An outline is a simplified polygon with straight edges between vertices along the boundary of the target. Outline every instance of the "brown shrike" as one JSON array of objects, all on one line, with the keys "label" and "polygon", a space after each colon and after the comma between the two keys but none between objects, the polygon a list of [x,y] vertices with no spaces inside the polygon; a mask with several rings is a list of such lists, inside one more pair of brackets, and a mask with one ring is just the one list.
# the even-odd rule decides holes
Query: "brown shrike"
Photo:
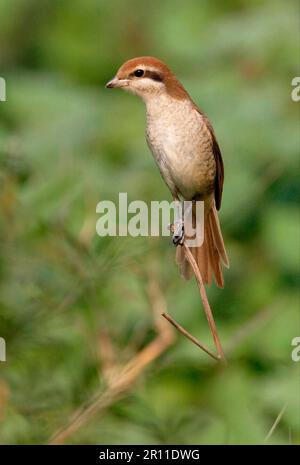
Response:
[{"label": "brown shrike", "polygon": [[[224,177],[224,169],[221,153],[212,126],[207,117],[196,105],[182,85],[168,67],[158,59],[151,57],[140,57],[128,61],[122,65],[113,79],[107,83],[106,88],[122,88],[142,98],[146,106],[147,118],[146,135],[147,141],[164,180],[172,193],[174,200],[204,200],[204,241],[200,247],[191,247],[191,251],[198,265],[203,281],[210,285],[214,274],[217,285],[223,288],[224,284],[221,262],[228,268],[229,264],[216,211],[220,209]],[[187,279],[191,276],[192,270],[182,247],[178,245],[176,251],[176,260],[180,267],[181,274]],[[177,236],[173,240],[175,244],[181,243]]]}]

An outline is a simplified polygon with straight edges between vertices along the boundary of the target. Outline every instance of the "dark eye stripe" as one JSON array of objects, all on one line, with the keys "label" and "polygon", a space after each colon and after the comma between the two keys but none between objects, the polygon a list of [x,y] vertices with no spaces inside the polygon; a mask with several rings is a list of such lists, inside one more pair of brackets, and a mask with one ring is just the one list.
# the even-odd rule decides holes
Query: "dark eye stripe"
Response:
[{"label": "dark eye stripe", "polygon": [[161,74],[155,71],[147,70],[146,69],[144,76],[154,80],[155,81],[162,82],[163,80],[163,78]]},{"label": "dark eye stripe", "polygon": [[[147,70],[145,70],[143,76],[140,77],[146,77],[158,82],[162,82],[163,80],[163,76],[159,73],[155,71]],[[131,72],[130,77],[134,77],[136,71],[132,73]]]}]

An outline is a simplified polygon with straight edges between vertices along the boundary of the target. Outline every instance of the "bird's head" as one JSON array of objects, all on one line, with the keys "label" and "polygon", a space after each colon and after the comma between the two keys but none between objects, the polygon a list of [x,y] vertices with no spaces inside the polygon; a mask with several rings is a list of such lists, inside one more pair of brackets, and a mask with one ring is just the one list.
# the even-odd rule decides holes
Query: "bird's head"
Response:
[{"label": "bird's head", "polygon": [[155,96],[168,94],[173,97],[178,99],[187,98],[187,94],[183,87],[168,67],[161,61],[153,57],[146,56],[132,59],[124,63],[119,69],[115,77],[109,81],[106,85],[107,88],[122,88],[125,90],[137,95],[146,101]]}]

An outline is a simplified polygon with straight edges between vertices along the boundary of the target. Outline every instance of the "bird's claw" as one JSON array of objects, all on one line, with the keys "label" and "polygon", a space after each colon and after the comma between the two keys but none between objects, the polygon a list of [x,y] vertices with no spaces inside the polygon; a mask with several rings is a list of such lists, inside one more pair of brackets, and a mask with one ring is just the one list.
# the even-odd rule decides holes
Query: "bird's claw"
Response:
[{"label": "bird's claw", "polygon": [[170,229],[171,232],[173,232],[172,241],[175,246],[182,245],[184,241],[184,224],[182,220],[178,221],[174,224],[170,225],[169,229]]}]

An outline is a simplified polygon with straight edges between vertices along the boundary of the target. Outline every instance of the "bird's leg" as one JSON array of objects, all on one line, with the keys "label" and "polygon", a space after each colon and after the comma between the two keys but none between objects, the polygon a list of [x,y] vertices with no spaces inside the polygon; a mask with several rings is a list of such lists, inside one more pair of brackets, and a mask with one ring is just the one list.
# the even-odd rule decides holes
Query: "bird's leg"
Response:
[{"label": "bird's leg", "polygon": [[178,219],[173,225],[173,232],[172,241],[175,246],[179,245],[183,245],[184,239],[184,222],[182,219]]},{"label": "bird's leg", "polygon": [[186,220],[190,221],[190,216],[193,205],[193,204],[194,203],[190,202],[187,208],[184,202],[180,202],[179,199],[174,199],[175,202],[179,202],[178,208],[181,208],[181,215],[179,215],[179,217],[175,222],[170,228],[173,233],[172,241],[175,246],[179,245],[183,245],[183,244],[185,237],[185,222]]},{"label": "bird's leg", "polygon": [[172,239],[172,241],[175,246],[182,245],[184,241],[184,230],[183,209],[183,204],[180,200],[179,198],[174,196],[173,198],[177,208],[180,213],[177,218],[175,222],[171,225],[170,224],[170,229],[173,234]]}]

